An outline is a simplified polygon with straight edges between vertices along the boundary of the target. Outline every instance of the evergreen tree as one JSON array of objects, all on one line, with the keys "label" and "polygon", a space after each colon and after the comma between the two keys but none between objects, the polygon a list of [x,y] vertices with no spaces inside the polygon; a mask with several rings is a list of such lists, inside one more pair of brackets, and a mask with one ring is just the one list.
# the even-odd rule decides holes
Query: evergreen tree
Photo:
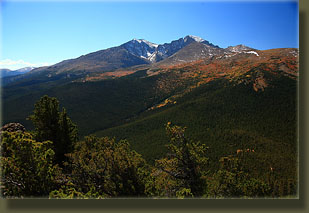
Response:
[{"label": "evergreen tree", "polygon": [[71,120],[67,115],[65,108],[63,108],[61,114],[60,112],[59,121],[59,138],[60,144],[59,142],[59,147],[57,155],[60,157],[64,156],[64,154],[71,152],[73,149],[73,145],[78,139],[78,134],[77,127]]},{"label": "evergreen tree", "polygon": [[206,182],[204,178],[207,172],[207,165],[208,159],[206,156],[206,152],[207,148],[205,145],[198,142],[194,142],[185,137],[185,128],[177,126],[171,126],[170,121],[167,125],[166,129],[171,141],[168,146],[169,152],[167,157],[157,161],[156,162],[157,167],[164,173],[166,173],[173,180],[169,180],[175,188],[172,193],[167,196],[183,196],[184,193],[190,196],[202,196],[206,187]]},{"label": "evergreen tree", "polygon": [[35,127],[34,136],[37,141],[43,141],[48,140],[52,141],[55,153],[55,158],[56,162],[61,164],[65,159],[64,154],[72,151],[72,145],[76,142],[78,138],[77,133],[77,127],[71,120],[67,115],[66,111],[63,107],[61,114],[59,111],[59,102],[56,98],[45,95],[35,104],[34,114],[28,117],[33,123]]},{"label": "evergreen tree", "polygon": [[53,142],[55,146],[55,144],[59,141],[59,120],[60,116],[59,109],[59,103],[57,99],[55,98],[49,97],[45,95],[35,104],[34,113],[33,111],[34,114],[29,116],[29,119],[32,121],[35,128],[34,135],[36,140],[39,141],[49,140]]},{"label": "evergreen tree", "polygon": [[222,157],[220,160],[220,168],[214,173],[212,177],[208,178],[208,190],[205,196],[212,197],[212,198],[229,197],[239,198],[240,197],[270,197],[272,192],[271,187],[264,181],[258,177],[254,177],[254,173],[246,170],[246,164],[247,156],[241,158],[232,156]]}]

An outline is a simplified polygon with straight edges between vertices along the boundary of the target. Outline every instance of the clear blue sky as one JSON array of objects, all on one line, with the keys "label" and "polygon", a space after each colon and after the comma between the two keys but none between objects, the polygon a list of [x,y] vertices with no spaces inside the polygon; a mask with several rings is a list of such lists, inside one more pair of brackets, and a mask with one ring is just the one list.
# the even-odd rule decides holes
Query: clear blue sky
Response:
[{"label": "clear blue sky", "polygon": [[258,49],[266,49],[288,47],[298,47],[298,3],[294,1],[271,2],[257,1],[253,3],[244,1],[232,2],[211,2],[207,1],[189,2],[103,2],[98,1],[94,2],[43,2],[37,1],[21,2],[2,0],[1,5],[2,25],[1,58],[3,67],[6,63],[23,62],[30,64],[46,63],[51,64],[59,62],[65,59],[74,58],[87,53],[119,45],[134,38],[142,38],[158,44],[169,42],[188,35],[196,35],[224,48],[231,45],[243,44]]}]

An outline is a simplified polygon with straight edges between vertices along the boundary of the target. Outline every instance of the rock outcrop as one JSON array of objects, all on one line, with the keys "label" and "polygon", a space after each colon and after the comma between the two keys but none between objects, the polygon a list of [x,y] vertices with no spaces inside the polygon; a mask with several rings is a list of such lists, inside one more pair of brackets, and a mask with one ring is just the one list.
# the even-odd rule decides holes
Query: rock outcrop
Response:
[{"label": "rock outcrop", "polygon": [[22,124],[18,123],[9,123],[5,125],[0,129],[0,132],[4,131],[13,132],[25,132],[26,130],[24,126]]}]

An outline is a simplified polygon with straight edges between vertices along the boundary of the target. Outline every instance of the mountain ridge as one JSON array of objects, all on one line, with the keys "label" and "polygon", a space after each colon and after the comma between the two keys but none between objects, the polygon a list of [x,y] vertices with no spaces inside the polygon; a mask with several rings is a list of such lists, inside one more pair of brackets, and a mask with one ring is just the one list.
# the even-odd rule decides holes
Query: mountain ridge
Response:
[{"label": "mountain ridge", "polygon": [[[67,72],[74,69],[77,70],[87,70],[87,69],[91,72],[101,71],[111,71],[116,69],[129,67],[131,66],[152,63],[160,61],[172,55],[191,43],[194,42],[202,43],[211,47],[221,48],[199,37],[195,36],[186,36],[177,40],[174,40],[169,43],[159,44],[155,44],[144,39],[133,39],[125,43],[118,46],[92,52],[78,57],[73,59],[68,59],[47,67],[41,67],[36,69],[32,71],[32,73],[45,70],[50,71],[57,69],[57,72]],[[90,68],[85,68],[86,65]],[[92,64],[88,63],[91,62]]]},{"label": "mountain ridge", "polygon": [[24,67],[22,68],[21,68],[14,70],[3,68],[0,69],[0,78],[8,77],[13,76],[21,75],[31,71],[32,70],[36,68],[34,67]]},{"label": "mountain ridge", "polygon": [[96,51],[77,57],[77,58],[65,60],[50,66],[36,68],[25,74],[6,78],[3,82],[3,86],[22,81],[28,81],[37,82],[30,79],[42,79],[38,82],[47,81],[52,81],[56,79],[64,81],[74,81],[77,79],[83,79],[89,76],[93,76],[101,73],[110,72],[114,72],[120,69],[128,69],[129,67],[140,66],[150,66],[152,67],[172,65],[190,62],[204,58],[220,54],[226,54],[233,53],[232,49],[225,48],[225,49],[213,44],[206,40],[197,36],[188,35],[177,40],[174,40],[169,43],[160,44],[156,44],[143,39],[133,39],[125,43],[118,46]]}]

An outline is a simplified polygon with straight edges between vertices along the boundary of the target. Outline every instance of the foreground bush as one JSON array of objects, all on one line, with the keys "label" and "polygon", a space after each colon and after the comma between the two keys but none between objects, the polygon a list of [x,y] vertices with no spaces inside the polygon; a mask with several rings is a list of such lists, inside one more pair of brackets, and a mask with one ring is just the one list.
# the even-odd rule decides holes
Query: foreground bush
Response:
[{"label": "foreground bush", "polygon": [[35,141],[30,133],[24,132],[9,132],[5,131],[1,133],[1,146],[2,154],[0,159],[1,167],[1,176],[2,174],[1,184],[3,188],[2,193],[4,197],[35,197],[39,196],[41,197],[48,196],[50,191],[58,187],[60,174],[60,170],[59,167],[53,164],[54,152],[51,148],[53,143],[50,141],[39,142]]},{"label": "foreground bush", "polygon": [[126,141],[120,141],[117,143],[112,139],[106,137],[102,138],[98,138],[94,136],[89,136],[84,138],[86,140],[76,143],[73,153],[67,154],[69,160],[66,165],[71,174],[68,175],[72,182],[71,186],[64,187],[59,191],[55,191],[50,196],[57,197],[61,196],[65,197],[72,192],[76,191],[76,197],[82,197],[85,195],[99,197],[144,196],[145,186],[145,179],[147,172],[147,166],[145,160],[136,152],[130,149],[129,143]]}]

